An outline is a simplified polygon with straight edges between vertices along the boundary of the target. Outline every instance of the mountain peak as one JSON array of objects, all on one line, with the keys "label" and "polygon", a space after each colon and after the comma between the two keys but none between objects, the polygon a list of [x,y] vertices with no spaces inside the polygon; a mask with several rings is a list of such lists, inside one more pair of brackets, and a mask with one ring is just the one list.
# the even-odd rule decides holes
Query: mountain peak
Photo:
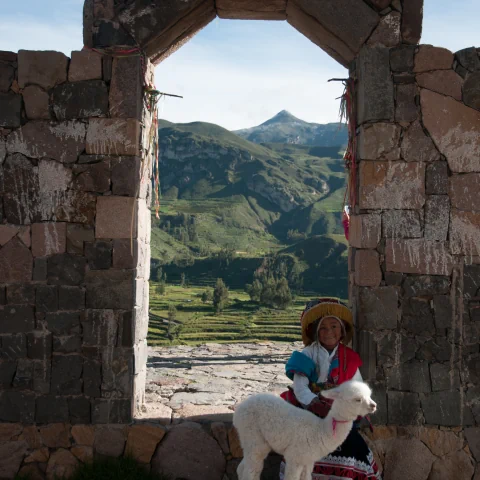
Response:
[{"label": "mountain peak", "polygon": [[286,110],[282,110],[273,117],[262,124],[263,125],[268,125],[278,123],[283,123],[302,122],[303,124],[303,121],[299,119]]}]

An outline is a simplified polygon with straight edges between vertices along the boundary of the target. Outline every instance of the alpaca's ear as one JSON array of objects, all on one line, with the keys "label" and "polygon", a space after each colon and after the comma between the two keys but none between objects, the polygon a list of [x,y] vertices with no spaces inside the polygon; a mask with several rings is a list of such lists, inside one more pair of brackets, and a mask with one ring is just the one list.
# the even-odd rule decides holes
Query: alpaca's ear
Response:
[{"label": "alpaca's ear", "polygon": [[330,390],[325,390],[321,392],[321,395],[326,398],[329,399],[334,400],[340,397],[340,392],[336,389],[332,389]]}]

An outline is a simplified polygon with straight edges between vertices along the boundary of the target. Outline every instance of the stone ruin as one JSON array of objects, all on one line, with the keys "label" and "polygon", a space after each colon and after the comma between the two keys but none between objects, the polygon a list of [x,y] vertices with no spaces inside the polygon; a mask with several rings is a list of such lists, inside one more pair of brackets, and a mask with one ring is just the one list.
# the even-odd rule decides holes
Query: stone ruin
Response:
[{"label": "stone ruin", "polygon": [[[365,433],[384,471],[385,479],[480,479],[480,210],[480,54],[474,47],[455,52],[419,43],[424,0],[165,0],[86,0],[84,8],[84,50],[72,52],[71,59],[59,52],[0,51],[0,478],[13,478],[18,471],[35,479],[70,473],[77,464],[98,455],[132,454],[142,463],[186,479],[233,480],[241,451],[231,424],[205,419],[162,427],[155,419],[135,421],[134,413],[143,402],[147,352],[151,151],[148,138],[153,117],[144,100],[144,84],[153,83],[153,65],[164,59],[215,18],[285,20],[347,68],[356,82],[358,181],[349,252],[349,290],[357,325],[356,347],[364,360],[363,375],[373,386],[379,407],[374,434]],[[142,55],[121,57],[105,48],[137,49]],[[277,478],[273,468],[265,478]]]}]

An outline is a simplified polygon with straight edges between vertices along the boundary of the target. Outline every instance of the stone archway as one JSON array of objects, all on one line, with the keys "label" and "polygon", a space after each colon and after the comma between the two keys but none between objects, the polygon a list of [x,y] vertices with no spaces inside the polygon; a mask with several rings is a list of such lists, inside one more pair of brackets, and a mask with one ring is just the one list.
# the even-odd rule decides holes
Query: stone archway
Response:
[{"label": "stone archway", "polygon": [[[92,448],[103,454],[122,453],[127,435],[133,452],[147,464],[164,433],[152,427],[122,427],[131,422],[135,405],[142,403],[146,356],[150,201],[148,135],[152,117],[143,102],[143,79],[152,82],[152,67],[175,50],[216,17],[286,20],[347,68],[357,84],[358,203],[352,217],[349,266],[350,294],[358,325],[357,346],[364,360],[363,376],[372,383],[381,410],[375,421],[382,426],[372,441],[393,446],[387,452],[387,474],[394,478],[393,468],[409,472],[410,455],[398,458],[397,451],[423,455],[422,471],[464,468],[467,476],[472,461],[455,429],[461,427],[477,463],[479,426],[478,366],[480,261],[478,200],[480,139],[479,56],[474,47],[453,54],[441,48],[417,45],[421,34],[422,0],[194,0],[153,2],[145,0],[86,0],[84,10],[84,40],[87,47],[103,50],[103,55],[89,49],[72,53],[71,60],[58,52],[0,52],[0,321],[1,348],[0,373],[0,425],[7,441],[0,448],[0,476],[14,476],[26,456],[44,445],[59,450],[55,462],[74,463],[73,454],[61,450],[71,446],[70,433],[78,446]],[[230,446],[224,446],[227,431],[218,426],[214,435],[226,454],[240,456],[233,432],[229,433]],[[114,58],[115,47],[134,48],[142,55]],[[148,444],[141,452],[131,446],[140,439]],[[75,424],[107,424],[100,427],[70,427]],[[107,453],[102,445],[105,438],[112,447]],[[451,454],[440,445],[452,445]]]}]

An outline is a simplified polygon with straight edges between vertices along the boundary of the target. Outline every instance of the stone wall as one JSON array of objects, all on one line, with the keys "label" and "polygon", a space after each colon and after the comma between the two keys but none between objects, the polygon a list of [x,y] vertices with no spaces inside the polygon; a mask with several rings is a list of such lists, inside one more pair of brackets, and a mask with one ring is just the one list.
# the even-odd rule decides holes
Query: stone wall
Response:
[{"label": "stone wall", "polygon": [[150,176],[151,162],[145,152],[150,122],[148,111],[142,109],[143,79],[152,73],[146,72],[141,57],[114,58],[87,51],[72,52],[71,60],[61,53],[25,51],[0,53],[0,421],[43,424],[58,422],[85,423],[125,423],[131,420],[135,400],[141,403],[145,376],[148,299],[150,217]]},{"label": "stone wall", "polygon": [[[478,213],[480,178],[480,67],[479,50],[469,48],[453,54],[448,50],[427,45],[390,47],[379,45],[361,51],[354,69],[360,83],[358,94],[358,204],[351,224],[349,265],[350,293],[358,328],[356,347],[364,361],[362,373],[373,386],[380,409],[374,419],[377,424],[403,426],[427,425],[458,428],[478,446],[480,434],[480,255],[480,217]],[[461,478],[437,474],[433,478]]]}]

